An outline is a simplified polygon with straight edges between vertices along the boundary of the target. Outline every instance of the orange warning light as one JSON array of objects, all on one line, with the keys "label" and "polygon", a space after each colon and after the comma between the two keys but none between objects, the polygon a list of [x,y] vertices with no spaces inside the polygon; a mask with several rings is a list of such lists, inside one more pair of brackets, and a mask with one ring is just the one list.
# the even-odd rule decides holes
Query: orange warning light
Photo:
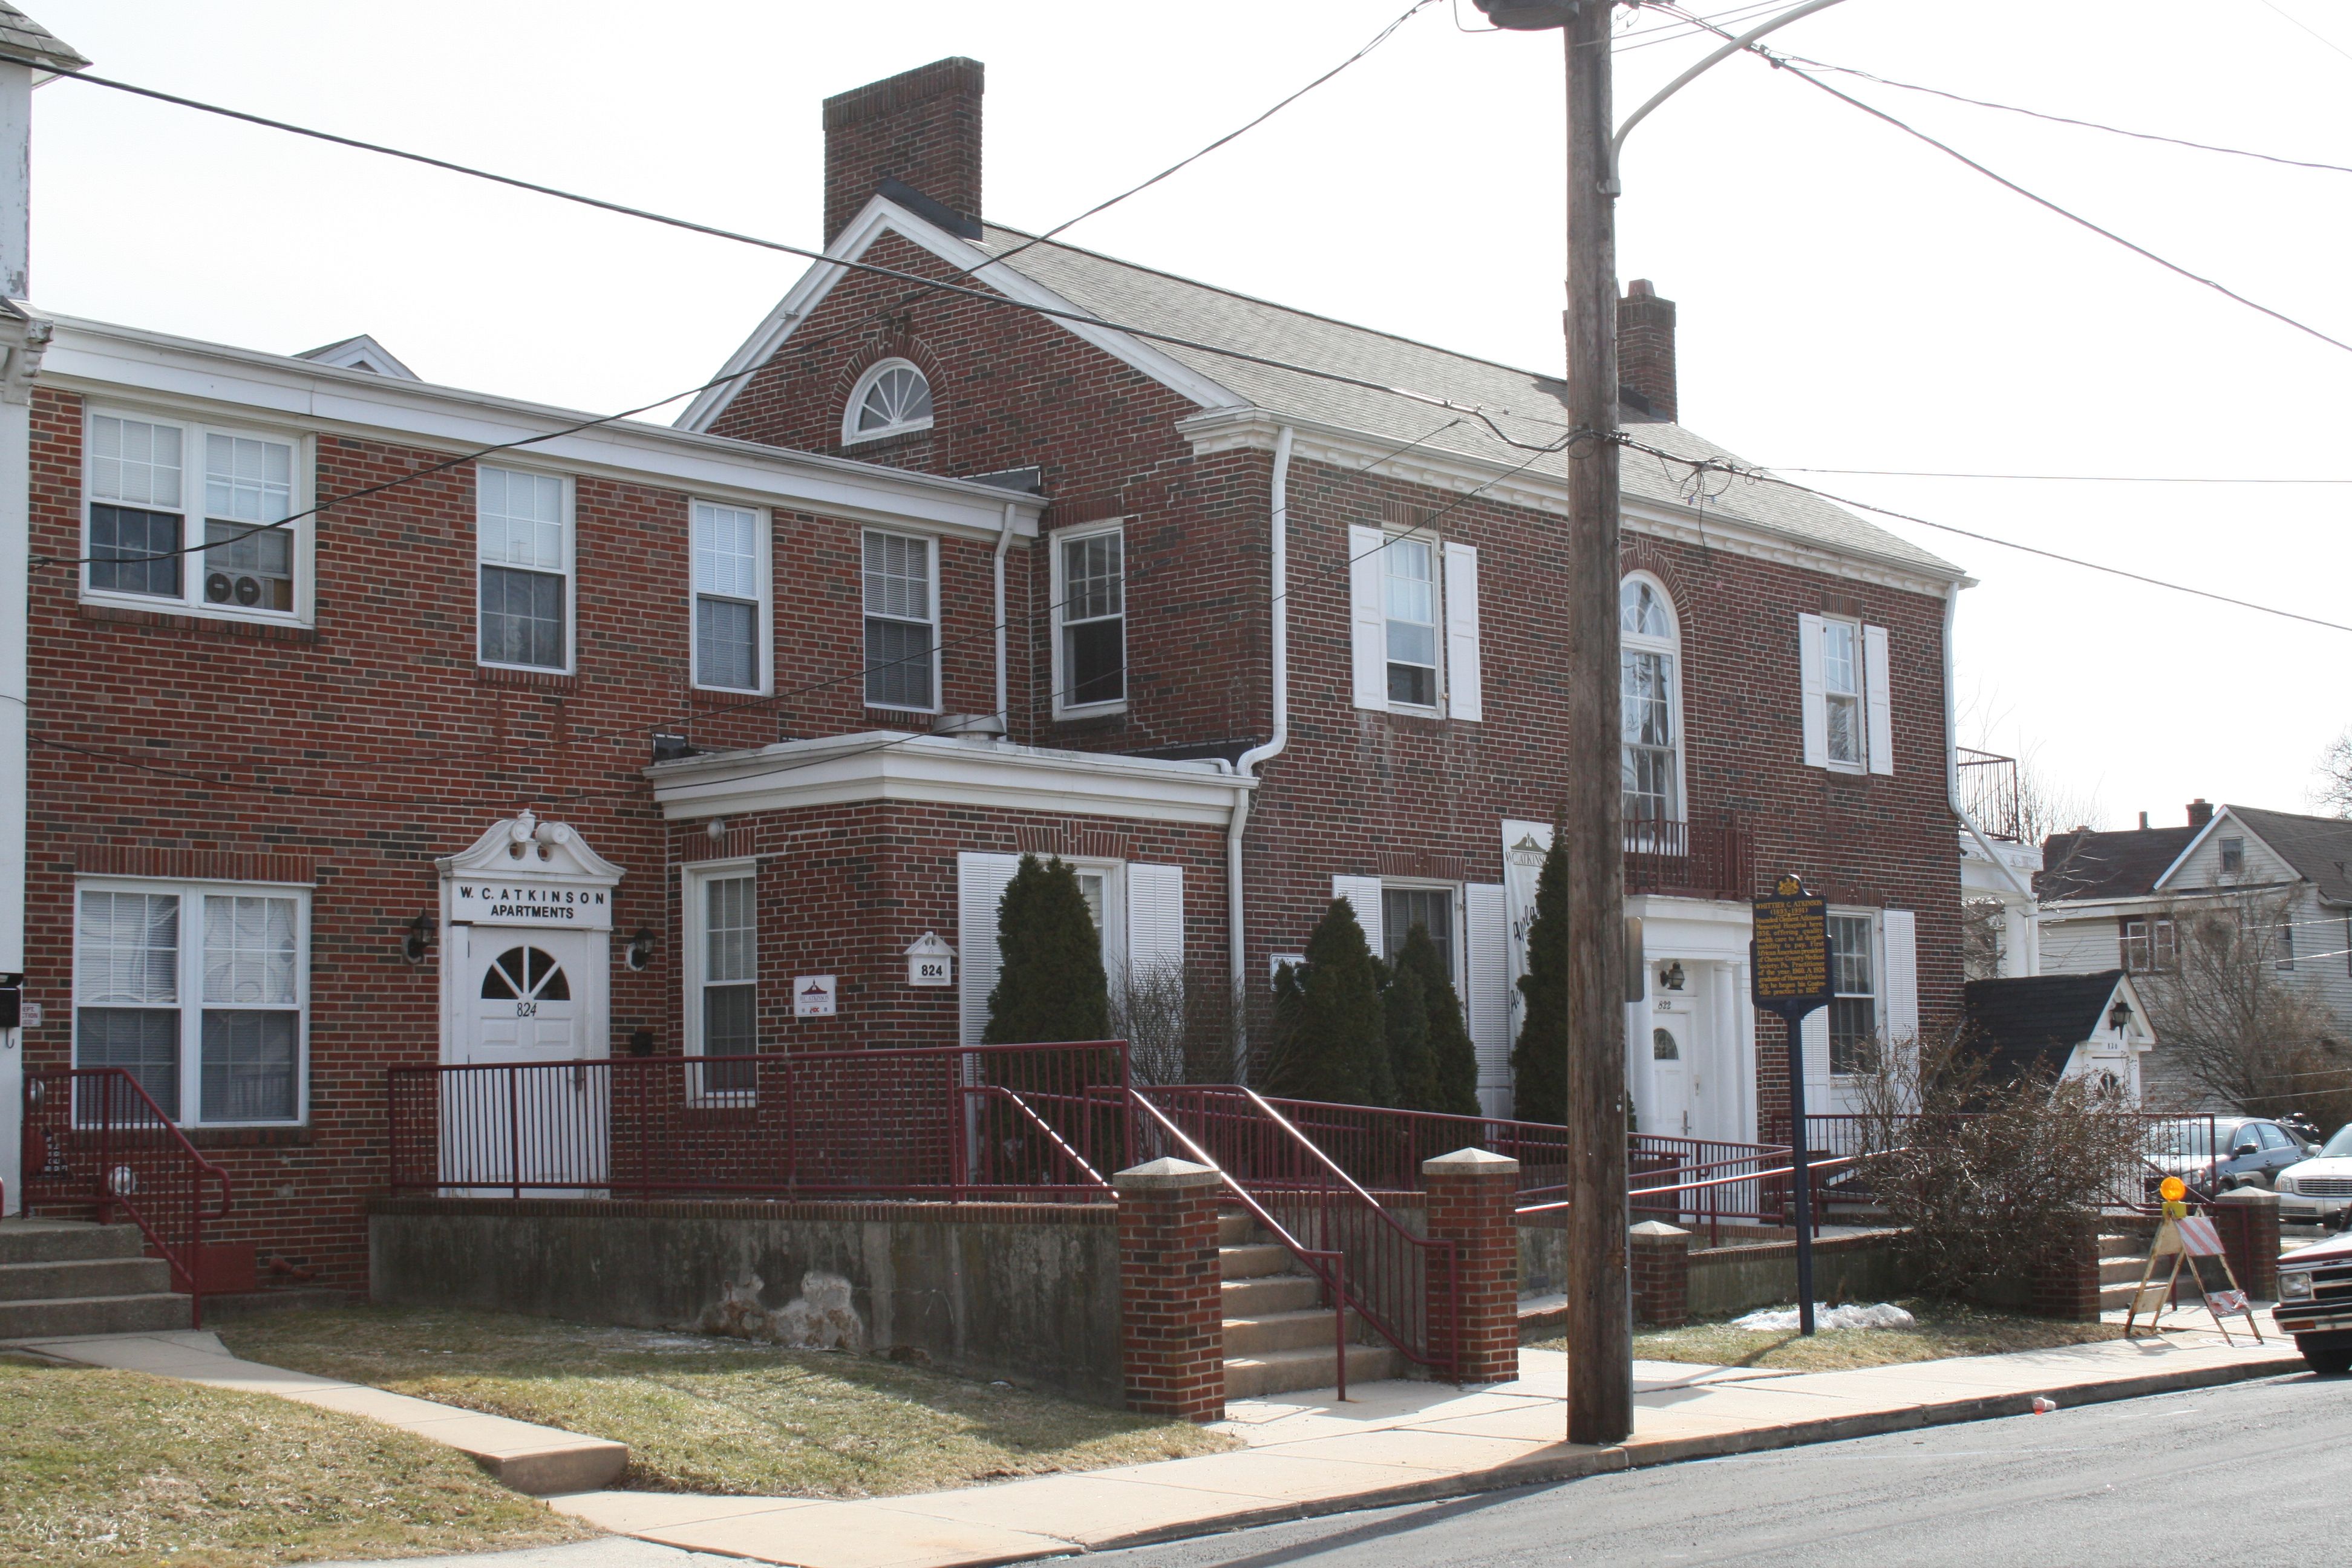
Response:
[{"label": "orange warning light", "polygon": [[2186,1184],[2178,1175],[2165,1177],[2159,1185],[2159,1195],[2168,1202],[2179,1202],[2184,1198],[2187,1189]]}]

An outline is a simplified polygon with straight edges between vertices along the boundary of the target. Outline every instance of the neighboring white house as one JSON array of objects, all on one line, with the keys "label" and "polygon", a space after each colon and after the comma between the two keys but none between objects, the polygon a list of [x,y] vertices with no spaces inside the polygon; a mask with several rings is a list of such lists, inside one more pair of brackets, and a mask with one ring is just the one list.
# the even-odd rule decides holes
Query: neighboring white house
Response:
[{"label": "neighboring white house", "polygon": [[2011,757],[1956,745],[1952,759],[1953,796],[1957,817],[1964,911],[1963,965],[1969,979],[2033,975],[2041,972],[2035,878],[2043,867],[2042,848],[2023,839],[2017,761]]},{"label": "neighboring white house", "polygon": [[2048,1072],[2057,1079],[2091,1078],[2115,1084],[2137,1105],[2143,1096],[2142,1062],[2157,1043],[2141,1001],[2128,976],[2118,969],[2090,974],[2048,974],[1969,981],[1964,989],[1969,1046],[1989,1057],[1991,1076],[2006,1080],[2029,1071]]}]

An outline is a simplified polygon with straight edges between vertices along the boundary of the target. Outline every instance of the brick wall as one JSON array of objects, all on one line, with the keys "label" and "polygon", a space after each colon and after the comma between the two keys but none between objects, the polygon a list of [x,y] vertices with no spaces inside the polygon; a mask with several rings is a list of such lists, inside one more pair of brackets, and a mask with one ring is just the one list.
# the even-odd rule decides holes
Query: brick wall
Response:
[{"label": "brick wall", "polygon": [[1217,1216],[1218,1177],[1207,1168],[1171,1158],[1122,1172],[1118,1174],[1122,1353],[1129,1410],[1206,1423],[1224,1415],[1224,1352]]},{"label": "brick wall", "polygon": [[951,57],[827,99],[823,108],[826,153],[824,232],[828,244],[861,209],[884,178],[896,178],[958,213],[982,212],[982,110],[985,70],[979,61]]}]

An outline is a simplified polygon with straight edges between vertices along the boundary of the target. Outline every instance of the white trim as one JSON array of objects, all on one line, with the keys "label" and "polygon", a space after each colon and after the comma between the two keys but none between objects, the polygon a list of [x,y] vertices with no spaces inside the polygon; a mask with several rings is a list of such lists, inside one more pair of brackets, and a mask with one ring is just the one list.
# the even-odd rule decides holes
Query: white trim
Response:
[{"label": "white trim", "polygon": [[[766,509],[698,496],[688,497],[688,540],[687,602],[690,680],[695,689],[740,696],[768,695],[773,686],[773,514]],[[705,685],[699,665],[699,600],[702,595],[696,581],[694,532],[697,509],[705,506],[749,512],[754,520],[756,609],[754,633],[755,681],[750,689]]]},{"label": "white trim", "polygon": [[995,542],[1008,503],[1017,508],[1023,535],[1034,538],[1045,500],[983,484],[629,420],[570,429],[596,415],[454,388],[432,385],[78,318],[42,314],[55,331],[39,372],[42,384],[100,400],[136,399],[184,418],[299,426],[315,435],[341,434],[457,455],[503,443],[548,436],[529,449],[541,459],[572,472],[751,505]]},{"label": "white trim", "polygon": [[758,878],[759,861],[756,857],[681,864],[680,878],[682,962],[682,1053],[688,1056],[705,1056],[702,992],[706,984],[708,924],[706,889],[710,881],[749,877],[754,881],[754,912],[752,984],[756,998],[759,986]]},{"label": "white trim", "polygon": [[[887,528],[869,527],[860,530],[857,565],[861,609],[859,637],[856,654],[860,667],[860,700],[863,707],[872,711],[937,715],[943,711],[943,600],[941,576],[941,554],[936,536]],[[866,546],[868,539],[877,535],[893,537],[925,546],[929,631],[931,701],[927,706],[874,700],[866,683],[874,672],[866,664],[866,622],[870,618],[907,625],[915,624],[910,618],[877,614],[866,606]]]},{"label": "white trim", "polygon": [[[1066,525],[1051,530],[1045,538],[1049,559],[1050,676],[1053,717],[1058,721],[1121,714],[1129,710],[1129,632],[1131,626],[1127,597],[1127,552],[1123,516]],[[1117,534],[1120,541],[1121,697],[1081,705],[1067,703],[1063,698],[1068,689],[1065,637],[1066,624],[1066,578],[1063,552],[1065,544],[1103,534]]]},{"label": "white trim", "polygon": [[[473,598],[475,606],[471,637],[477,667],[544,674],[576,674],[578,668],[578,531],[576,523],[576,486],[571,475],[530,463],[501,461],[474,463],[470,474],[475,485]],[[564,595],[563,660],[560,666],[508,663],[481,658],[481,567],[488,565],[523,570],[480,558],[480,473],[485,468],[556,480],[559,484]]]},{"label": "white trim", "polygon": [[[987,251],[877,194],[826,248],[833,260],[859,261],[884,233],[895,233],[985,285],[1021,303],[1088,315],[1094,313],[996,260]],[[851,271],[829,261],[812,264],[725,364],[720,384],[699,395],[677,422],[682,430],[707,431],[752,376],[738,374],[765,363]],[[1209,410],[1246,406],[1247,400],[1149,343],[1109,327],[1061,318],[1044,318]]]},{"label": "white trim", "polygon": [[[929,376],[920,366],[903,357],[889,357],[876,363],[860,374],[846,401],[841,421],[841,442],[844,447],[930,430],[935,426],[937,415],[936,395]],[[908,370],[921,382],[926,398],[931,402],[932,413],[919,420],[909,420],[870,430],[857,428],[857,421],[867,395],[884,374],[898,369]]]},{"label": "white trim", "polygon": [[[184,410],[110,395],[86,398],[81,421],[83,458],[79,482],[81,556],[92,555],[90,508],[99,504],[120,504],[134,510],[177,513],[181,522],[180,594],[175,597],[95,588],[90,583],[93,563],[85,559],[77,574],[79,599],[87,604],[257,625],[315,626],[315,519],[308,515],[315,495],[316,443],[308,434],[266,424],[197,417]],[[284,613],[208,602],[203,595],[205,553],[200,535],[207,533],[205,437],[213,434],[290,447],[288,532],[293,606]],[[181,496],[177,509],[100,500],[94,497],[90,471],[95,459],[91,424],[99,417],[124,418],[174,426],[182,437]]]},{"label": "white trim", "polygon": [[905,801],[1225,826],[1234,805],[1255,785],[1216,761],[1177,761],[1033,748],[995,740],[875,731],[684,759],[655,765],[644,771],[667,821],[851,803]]},{"label": "white trim", "polygon": [[[172,894],[179,899],[174,1010],[178,1015],[178,1104],[173,1120],[187,1127],[290,1127],[309,1124],[311,1041],[311,886],[308,884],[94,875],[73,878],[69,1017],[70,1065],[80,1067],[81,899],[86,890]],[[243,1121],[203,1117],[202,1049],[207,899],[216,897],[282,898],[295,903],[294,1011],[297,1015],[294,1114],[291,1118]]]}]

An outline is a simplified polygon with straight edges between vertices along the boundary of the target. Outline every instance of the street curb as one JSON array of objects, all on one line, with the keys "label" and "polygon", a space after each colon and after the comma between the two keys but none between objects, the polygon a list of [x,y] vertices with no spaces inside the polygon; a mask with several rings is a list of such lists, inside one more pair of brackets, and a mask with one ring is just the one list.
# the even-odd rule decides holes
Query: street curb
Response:
[{"label": "street curb", "polygon": [[1808,1422],[1643,1444],[1577,1448],[1523,1459],[1490,1468],[1355,1493],[1235,1512],[1214,1520],[1154,1528],[1087,1544],[1073,1542],[1066,1552],[1011,1555],[967,1564],[964,1568],[983,1568],[1066,1554],[1104,1552],[1341,1513],[1453,1500],[1501,1489],[1547,1484],[1692,1460],[1786,1448],[2032,1413],[2034,1398],[2049,1397],[2063,1407],[2219,1386],[2306,1370],[2300,1354],[2289,1353],[2253,1362],[1996,1394]]}]

